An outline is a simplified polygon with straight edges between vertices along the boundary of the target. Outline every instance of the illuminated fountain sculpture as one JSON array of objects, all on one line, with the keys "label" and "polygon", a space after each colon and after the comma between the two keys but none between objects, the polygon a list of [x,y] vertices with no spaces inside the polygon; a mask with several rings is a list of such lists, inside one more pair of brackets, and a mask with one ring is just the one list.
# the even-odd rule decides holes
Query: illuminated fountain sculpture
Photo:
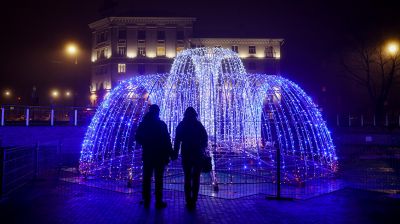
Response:
[{"label": "illuminated fountain sculpture", "polygon": [[[198,48],[186,50],[178,54],[169,74],[137,76],[123,82],[110,92],[99,107],[86,133],[82,148],[80,163],[80,172],[85,175],[92,175],[114,179],[127,179],[140,181],[141,175],[141,148],[134,140],[135,131],[150,104],[159,104],[161,109],[161,119],[167,123],[172,139],[175,134],[175,128],[182,119],[186,108],[191,105],[198,111],[200,121],[204,124],[209,136],[209,146],[207,152],[211,155],[213,163],[213,171],[210,179],[212,183],[266,183],[275,181],[276,161],[276,148],[280,149],[282,181],[287,183],[302,182],[315,178],[329,176],[337,170],[337,160],[333,143],[329,132],[317,107],[298,85],[280,76],[273,76],[262,74],[247,74],[237,54],[229,50],[218,48]],[[166,182],[176,182],[181,175],[180,162],[175,162],[168,166]]]}]

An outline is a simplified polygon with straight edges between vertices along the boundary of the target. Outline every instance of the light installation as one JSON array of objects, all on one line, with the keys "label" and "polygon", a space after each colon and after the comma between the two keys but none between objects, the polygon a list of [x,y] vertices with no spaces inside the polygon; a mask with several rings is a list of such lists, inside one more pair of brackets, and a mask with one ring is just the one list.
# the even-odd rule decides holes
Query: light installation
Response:
[{"label": "light installation", "polygon": [[[262,74],[247,74],[238,55],[232,51],[220,48],[197,48],[183,51],[178,54],[169,73],[134,77],[121,83],[109,93],[99,107],[88,128],[82,146],[80,162],[80,172],[84,175],[91,175],[114,179],[125,179],[141,181],[141,148],[134,140],[134,134],[149,105],[155,103],[161,107],[161,119],[167,123],[172,139],[175,134],[175,128],[182,119],[186,108],[191,105],[198,111],[200,121],[204,124],[209,136],[209,146],[207,150],[213,160],[213,170],[210,177],[212,183],[262,183],[275,181],[276,173],[276,148],[280,148],[282,179],[284,183],[304,182],[311,179],[333,175],[337,168],[337,159],[334,146],[329,132],[320,112],[309,96],[295,83],[282,77]],[[175,182],[177,176],[182,175],[179,162],[175,162],[168,166],[166,181]]]}]

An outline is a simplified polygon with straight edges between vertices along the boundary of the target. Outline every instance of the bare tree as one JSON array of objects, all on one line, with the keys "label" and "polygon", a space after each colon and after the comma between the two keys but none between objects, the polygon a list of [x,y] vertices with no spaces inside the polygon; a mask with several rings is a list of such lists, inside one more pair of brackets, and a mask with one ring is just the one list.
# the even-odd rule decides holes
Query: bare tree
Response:
[{"label": "bare tree", "polygon": [[365,88],[368,93],[372,104],[373,104],[375,113],[380,116],[385,112],[385,105],[394,86],[399,84],[400,78],[400,49],[398,49],[397,45],[391,45],[392,49],[388,49],[388,45],[374,44],[367,45],[365,44],[358,44],[355,48],[347,52],[343,58],[342,63],[346,73],[346,77],[350,78],[351,80]]}]

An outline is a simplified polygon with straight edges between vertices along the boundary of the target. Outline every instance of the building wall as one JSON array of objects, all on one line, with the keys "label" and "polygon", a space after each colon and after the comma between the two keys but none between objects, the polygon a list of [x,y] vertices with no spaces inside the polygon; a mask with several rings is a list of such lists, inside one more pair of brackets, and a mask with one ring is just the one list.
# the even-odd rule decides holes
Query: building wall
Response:
[{"label": "building wall", "polygon": [[[89,24],[89,26],[92,30],[92,61],[91,100],[92,104],[96,104],[98,98],[102,97],[116,85],[123,80],[136,75],[141,75],[159,73],[165,73],[170,70],[173,60],[176,56],[179,50],[199,46],[213,47],[218,46],[231,49],[233,45],[238,47],[238,54],[243,60],[244,65],[248,72],[256,73],[279,74],[280,49],[283,39],[243,39],[221,38],[193,38],[193,28],[194,18],[164,17],[108,17]],[[266,47],[272,47],[274,55],[270,57],[266,57],[264,50]],[[157,47],[165,47],[165,56],[157,56]],[[163,41],[158,41],[158,31],[164,31],[165,37]],[[249,54],[249,46],[256,46],[256,54]],[[139,47],[145,47],[145,56],[141,56],[139,53]],[[144,30],[145,34],[145,42],[138,39]],[[125,47],[124,54],[120,55],[119,47]],[[124,38],[119,38],[120,32],[127,32]]]}]

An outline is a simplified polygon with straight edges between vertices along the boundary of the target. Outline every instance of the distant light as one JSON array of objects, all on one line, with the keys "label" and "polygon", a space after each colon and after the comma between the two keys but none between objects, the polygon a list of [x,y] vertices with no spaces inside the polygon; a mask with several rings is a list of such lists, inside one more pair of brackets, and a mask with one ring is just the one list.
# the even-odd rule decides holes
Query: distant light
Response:
[{"label": "distant light", "polygon": [[93,93],[90,95],[90,99],[92,102],[96,100],[97,99],[97,95],[94,93]]},{"label": "distant light", "polygon": [[74,44],[68,44],[66,48],[67,53],[71,55],[75,55],[78,51],[78,49],[76,45]]},{"label": "distant light", "polygon": [[390,42],[387,46],[387,52],[388,50],[389,54],[394,55],[397,53],[398,53],[399,49],[399,44],[396,42]]},{"label": "distant light", "polygon": [[64,94],[68,97],[72,94],[70,93],[72,92],[68,91]]},{"label": "distant light", "polygon": [[11,91],[7,90],[4,92],[5,97],[6,96],[7,97],[11,96]]},{"label": "distant light", "polygon": [[54,98],[57,98],[59,96],[59,92],[57,90],[53,90],[51,94]]}]

